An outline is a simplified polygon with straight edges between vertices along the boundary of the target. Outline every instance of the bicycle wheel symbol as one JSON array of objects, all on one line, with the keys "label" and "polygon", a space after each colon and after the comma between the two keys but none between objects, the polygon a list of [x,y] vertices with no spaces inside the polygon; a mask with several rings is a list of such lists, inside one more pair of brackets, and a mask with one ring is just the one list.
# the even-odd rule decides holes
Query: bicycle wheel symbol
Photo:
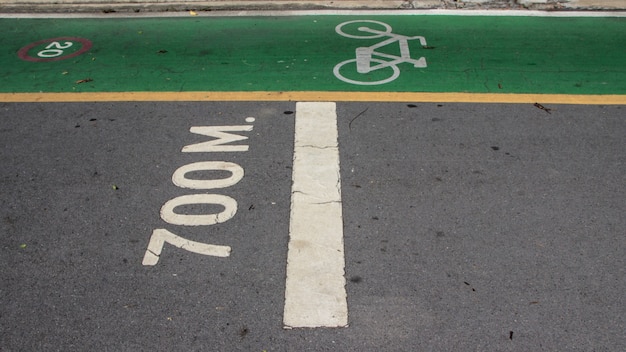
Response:
[{"label": "bicycle wheel symbol", "polygon": [[[359,85],[375,85],[384,84],[392,81],[399,77],[400,73],[400,69],[395,65],[385,66],[392,70],[390,77],[381,80],[373,81],[360,81],[351,79],[344,76],[340,71],[343,67],[350,64],[354,63],[354,69],[350,71],[356,71],[356,67],[357,59],[349,59],[338,64],[334,67],[333,72],[336,77],[341,80],[347,83]],[[370,59],[370,61],[380,64],[386,64],[386,61],[377,59]]]},{"label": "bicycle wheel symbol", "polygon": [[[373,20],[354,20],[342,23],[336,26],[335,31],[342,36],[349,38],[358,39],[373,39],[382,37],[391,34],[392,28],[391,26],[385,23]],[[382,31],[377,28],[373,29],[378,33],[374,33],[364,30],[369,27],[362,26],[365,24],[372,24],[377,25],[373,27],[382,27]]]}]

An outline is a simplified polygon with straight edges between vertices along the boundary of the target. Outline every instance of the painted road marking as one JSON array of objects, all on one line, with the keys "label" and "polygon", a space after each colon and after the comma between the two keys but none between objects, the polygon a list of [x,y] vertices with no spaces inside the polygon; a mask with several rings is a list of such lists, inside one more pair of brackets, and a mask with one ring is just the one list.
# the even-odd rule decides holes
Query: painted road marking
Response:
[{"label": "painted road marking", "polygon": [[537,102],[554,104],[609,105],[626,105],[626,95],[616,94],[535,94],[479,93],[440,93],[418,92],[358,92],[336,91],[256,91],[252,92],[242,91],[194,91],[190,92],[95,92],[73,93],[0,93],[0,102],[16,103],[31,102],[124,102],[133,101],[137,102],[182,101],[306,101],[367,102],[424,102],[447,103],[509,103],[532,104]]},{"label": "painted road marking", "polygon": [[[41,40],[27,45],[21,48],[18,52],[18,57],[25,61],[38,62],[47,62],[63,60],[75,57],[89,51],[93,44],[88,39],[73,37],[58,37],[54,38]],[[30,54],[32,50],[34,56]],[[79,45],[75,45],[75,43],[79,43]]]},{"label": "painted road marking", "polygon": [[[225,222],[234,217],[237,211],[237,201],[229,196],[218,194],[211,194],[207,191],[227,188],[236,184],[244,178],[244,169],[236,163],[223,161],[203,161],[191,163],[180,167],[172,174],[172,181],[177,187],[195,190],[199,193],[182,195],[169,200],[163,205],[160,211],[161,219],[170,225],[189,226],[209,226]],[[253,130],[253,125],[230,125],[228,126],[195,126],[190,128],[190,132],[199,135],[210,137],[210,140],[185,146],[180,150],[184,153],[237,152],[247,152],[250,146],[244,144],[231,144],[247,140],[247,136],[235,134],[230,132],[248,132]],[[152,267],[158,263],[163,248],[166,243],[190,252],[209,256],[228,257],[231,251],[231,246],[216,245],[188,240],[165,229],[154,229],[150,239],[141,264]],[[175,208],[199,204],[205,204],[216,205],[224,209],[216,213],[188,214],[176,212]],[[190,173],[218,171],[229,173],[228,177],[194,178],[187,177]],[[246,117],[245,122],[250,123],[255,122],[255,117]]]},{"label": "painted road marking", "polygon": [[[347,83],[359,85],[376,85],[388,83],[396,79],[400,74],[400,70],[397,65],[401,63],[410,63],[416,68],[420,68],[427,67],[426,59],[423,57],[416,59],[411,58],[408,40],[419,40],[422,47],[426,47],[427,43],[423,36],[409,36],[394,34],[391,26],[383,22],[371,20],[355,20],[342,23],[336,26],[335,31],[340,35],[348,38],[361,39],[371,39],[383,37],[389,38],[368,47],[358,47],[356,50],[356,58],[344,61],[336,65],[333,70],[334,75],[339,79]],[[375,80],[368,80],[362,77],[355,79],[348,78],[345,73],[340,72],[342,67],[347,66],[351,67],[354,62],[356,70],[359,74],[367,74],[373,71],[389,68],[392,71],[386,70],[390,76]],[[375,50],[397,42],[399,44],[400,56],[392,55]],[[391,59],[391,61],[387,61],[383,59]]]},{"label": "painted road marking", "polygon": [[308,103],[296,103],[290,227],[290,238],[288,247],[287,270],[284,313],[284,324],[286,328],[313,327],[345,327],[348,322],[347,299],[344,272],[345,263],[344,254],[342,210],[337,125],[336,104],[329,102]]},{"label": "painted road marking", "polygon": [[155,229],[152,235],[143,259],[142,264],[148,266],[152,266],[157,264],[161,253],[165,243],[167,243],[190,252],[209,256],[224,257],[229,257],[231,249],[229,246],[213,245],[188,240],[176,235],[165,229]]}]

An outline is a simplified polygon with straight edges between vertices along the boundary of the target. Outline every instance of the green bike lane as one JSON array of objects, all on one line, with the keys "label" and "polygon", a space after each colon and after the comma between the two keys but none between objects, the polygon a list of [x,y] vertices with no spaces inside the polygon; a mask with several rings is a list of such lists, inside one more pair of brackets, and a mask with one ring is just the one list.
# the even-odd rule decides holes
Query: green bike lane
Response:
[{"label": "green bike lane", "polygon": [[[534,95],[578,96],[564,102],[585,102],[579,96],[593,96],[606,103],[623,103],[626,92],[626,66],[623,62],[626,45],[626,17],[555,17],[424,15],[310,15],[303,16],[210,17],[196,16],[165,18],[126,17],[69,18],[0,18],[2,50],[0,54],[0,99],[4,101],[56,100],[54,93],[150,93],[146,96],[119,95],[87,96],[95,100],[257,100],[263,96],[250,93],[263,92],[268,100],[318,100],[315,95],[294,95],[293,92],[332,92],[324,96],[340,100],[387,100],[394,96],[407,101],[425,99],[463,99],[470,101],[477,95],[488,101],[511,101],[512,94],[524,101],[534,100]],[[363,27],[385,32],[381,23],[389,26],[391,33],[406,36],[411,59],[424,59],[426,64],[420,67],[410,62],[396,61],[397,78],[384,81],[394,74],[393,65],[363,73],[357,73],[355,55],[357,48],[370,47],[390,37],[362,31]],[[395,41],[375,50],[379,53],[400,57],[399,43]],[[369,64],[373,67],[393,60],[374,53]],[[544,101],[563,103],[563,99],[547,97]],[[337,26],[349,22],[341,30],[347,35],[340,35]],[[337,64],[352,60],[334,72]],[[420,43],[416,36],[424,37],[426,45]],[[211,93],[202,95],[189,95],[194,92]],[[83,99],[65,95],[63,99]],[[164,96],[160,93],[177,93]]]}]

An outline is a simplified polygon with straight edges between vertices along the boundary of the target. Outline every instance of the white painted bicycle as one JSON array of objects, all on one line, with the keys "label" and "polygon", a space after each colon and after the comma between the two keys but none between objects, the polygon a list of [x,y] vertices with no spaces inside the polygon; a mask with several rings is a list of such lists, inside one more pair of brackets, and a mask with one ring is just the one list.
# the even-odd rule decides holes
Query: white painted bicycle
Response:
[{"label": "white painted bicycle", "polygon": [[[347,83],[358,85],[376,85],[388,83],[396,79],[400,74],[400,70],[397,65],[403,63],[410,63],[416,68],[420,68],[427,67],[426,59],[423,57],[416,59],[411,58],[408,40],[418,40],[423,47],[427,46],[424,36],[407,36],[392,33],[391,26],[383,22],[372,20],[354,20],[342,23],[336,26],[335,31],[340,35],[348,38],[361,39],[372,39],[384,37],[389,38],[369,47],[360,47],[356,49],[356,58],[341,62],[334,67],[333,72],[337,78]],[[389,73],[389,77],[373,81],[352,79],[345,76],[341,71],[344,67],[356,63],[356,72],[360,74],[367,74],[371,72],[385,69]],[[400,56],[392,55],[375,50],[398,41],[400,52]],[[381,29],[370,28],[375,27]]]}]

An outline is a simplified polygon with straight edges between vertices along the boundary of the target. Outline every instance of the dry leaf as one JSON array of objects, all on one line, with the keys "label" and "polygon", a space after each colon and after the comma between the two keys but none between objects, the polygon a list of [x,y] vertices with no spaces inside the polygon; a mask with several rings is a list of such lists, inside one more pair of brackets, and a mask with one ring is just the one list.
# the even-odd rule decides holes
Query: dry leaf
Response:
[{"label": "dry leaf", "polygon": [[90,82],[94,81],[93,80],[92,78],[88,78],[84,79],[78,80],[74,83],[78,84]]}]

